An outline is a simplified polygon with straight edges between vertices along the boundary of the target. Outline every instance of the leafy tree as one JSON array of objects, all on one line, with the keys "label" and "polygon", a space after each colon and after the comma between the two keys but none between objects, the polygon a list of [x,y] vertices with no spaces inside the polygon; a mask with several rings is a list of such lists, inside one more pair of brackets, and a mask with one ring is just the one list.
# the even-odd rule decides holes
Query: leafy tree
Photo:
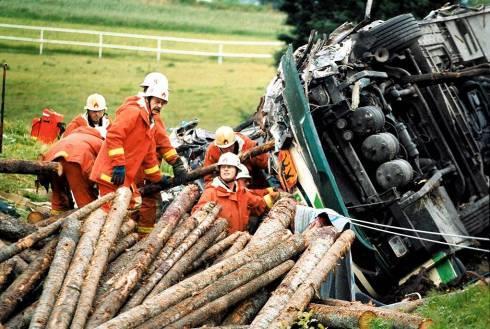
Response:
[{"label": "leafy tree", "polygon": [[[288,43],[292,43],[295,48],[307,43],[310,31],[314,29],[321,33],[330,33],[337,27],[346,21],[359,22],[364,18],[366,0],[284,0],[279,9],[287,14],[286,24],[293,26],[290,34],[280,34],[279,39]],[[423,18],[432,10],[440,7],[449,0],[412,0],[408,1],[392,0],[374,0],[371,12],[371,19],[387,19],[403,13],[411,13],[419,18]]]}]

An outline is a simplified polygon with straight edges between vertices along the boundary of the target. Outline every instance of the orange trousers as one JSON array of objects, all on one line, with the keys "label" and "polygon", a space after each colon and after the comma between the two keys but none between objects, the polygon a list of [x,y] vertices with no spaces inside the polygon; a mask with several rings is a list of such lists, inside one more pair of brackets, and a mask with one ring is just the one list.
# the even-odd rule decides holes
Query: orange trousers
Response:
[{"label": "orange trousers", "polygon": [[72,193],[78,208],[80,208],[97,199],[97,192],[92,183],[85,174],[84,175],[79,164],[77,163],[60,160],[63,170],[63,175],[58,177],[59,176],[53,177],[51,181],[52,185],[52,191],[51,202],[52,210],[57,211],[65,211],[73,208],[73,202],[70,193],[70,189]]},{"label": "orange trousers", "polygon": [[[132,186],[131,184],[130,188],[132,192],[132,198],[129,205],[129,209],[138,209],[141,205],[141,196],[138,191],[133,184]],[[117,189],[119,187],[111,184],[98,184],[99,192],[99,196],[103,196],[111,192],[115,192]],[[106,202],[102,207],[103,210],[107,213],[109,212],[110,208],[110,202]]]}]

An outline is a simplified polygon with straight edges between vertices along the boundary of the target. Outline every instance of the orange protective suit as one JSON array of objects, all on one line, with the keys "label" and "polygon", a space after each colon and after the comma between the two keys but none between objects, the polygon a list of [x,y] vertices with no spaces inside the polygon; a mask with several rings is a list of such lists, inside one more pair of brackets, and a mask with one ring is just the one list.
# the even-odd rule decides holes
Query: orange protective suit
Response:
[{"label": "orange protective suit", "polygon": [[[159,161],[163,159],[169,164],[173,165],[178,157],[179,157],[174,147],[172,146],[164,124],[159,114],[154,114],[153,116],[155,124],[155,133],[156,151]],[[158,202],[160,198],[160,193],[155,193],[155,194],[142,197],[142,203],[136,218],[138,225],[137,229],[138,233],[145,234],[150,233],[154,226],[156,221],[156,214]],[[144,174],[142,169],[140,169],[135,180],[137,188],[144,185]]]},{"label": "orange protective suit", "polygon": [[[267,169],[268,165],[268,159],[269,157],[267,153],[265,153],[260,155],[253,157],[244,162],[250,172],[252,172],[254,168]],[[213,143],[211,143],[208,147],[206,152],[203,166],[208,166],[218,162],[219,158],[222,153],[220,148]],[[236,137],[238,145],[238,154],[245,152],[245,151],[257,146],[257,143],[246,136],[240,133],[236,133]],[[208,175],[204,177],[205,183],[210,183],[213,179],[213,175]]]},{"label": "orange protective suit", "polygon": [[193,213],[199,209],[208,202],[213,201],[222,207],[218,216],[227,219],[229,224],[228,232],[232,233],[236,231],[246,231],[250,215],[257,216],[261,216],[267,209],[272,207],[272,201],[268,195],[261,197],[252,193],[248,189],[237,187],[236,191],[231,190],[227,185],[223,183],[219,177],[215,177],[210,185],[204,191],[198,202],[193,209]]},{"label": "orange protective suit", "polygon": [[[90,127],[88,119],[88,115],[89,114],[85,113],[77,116],[68,124],[62,137],[66,137],[70,134],[76,129],[80,127]],[[101,120],[101,125],[97,125],[92,128],[94,128],[99,131],[99,132],[104,139],[106,136],[107,129],[110,124],[110,119],[105,115],[104,115]]]},{"label": "orange protective suit", "polygon": [[145,178],[153,182],[159,181],[161,177],[159,166],[155,151],[156,146],[154,138],[155,131],[153,119],[150,116],[143,97],[133,96],[127,99],[118,109],[116,113],[116,118],[107,131],[107,137],[94,164],[90,179],[96,182],[99,186],[100,194],[103,195],[116,190],[117,186],[111,184],[112,168],[116,166],[125,166],[126,170],[126,174],[123,186],[129,187],[133,188],[133,192],[138,196],[137,191],[134,187],[135,180],[138,170],[142,167]]},{"label": "orange protective suit", "polygon": [[71,189],[78,207],[84,206],[97,198],[97,192],[89,178],[92,167],[102,145],[103,141],[98,131],[90,127],[81,127],[76,129],[68,136],[55,143],[43,156],[44,161],[59,161],[63,168],[63,175],[60,177],[55,176],[51,178],[52,188],[52,198],[51,196],[52,210],[55,212],[61,212],[72,208],[72,204],[70,194]]}]

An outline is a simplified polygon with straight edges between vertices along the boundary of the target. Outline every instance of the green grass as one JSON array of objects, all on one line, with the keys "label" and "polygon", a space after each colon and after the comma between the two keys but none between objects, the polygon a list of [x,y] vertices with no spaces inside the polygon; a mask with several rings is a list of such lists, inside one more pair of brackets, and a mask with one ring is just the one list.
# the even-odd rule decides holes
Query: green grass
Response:
[{"label": "green grass", "polygon": [[256,10],[241,6],[226,6],[184,5],[170,1],[154,0],[106,0],[102,1],[96,0],[2,0],[0,4],[0,16],[18,19],[43,20],[48,20],[52,22],[66,22],[83,24],[87,26],[102,24],[107,26],[154,29],[162,31],[182,31],[199,33],[259,36],[275,39],[277,34],[283,30],[282,24],[285,17],[283,14],[268,9]]},{"label": "green grass", "polygon": [[430,318],[434,321],[433,329],[443,329],[447,328],[458,329],[468,328],[477,329],[485,329],[490,328],[490,287],[471,287],[463,292],[448,296],[440,295],[433,295],[431,299],[427,303],[417,310],[417,313],[425,317]]}]

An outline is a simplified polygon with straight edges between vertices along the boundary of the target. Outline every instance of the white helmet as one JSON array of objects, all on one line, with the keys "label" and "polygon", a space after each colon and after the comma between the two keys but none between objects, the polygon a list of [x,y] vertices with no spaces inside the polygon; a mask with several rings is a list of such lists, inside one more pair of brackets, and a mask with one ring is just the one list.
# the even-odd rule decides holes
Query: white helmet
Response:
[{"label": "white helmet", "polygon": [[236,136],[235,133],[231,127],[227,126],[220,126],[216,131],[214,144],[220,148],[225,148],[229,147],[234,144],[236,140]]},{"label": "white helmet", "polygon": [[239,172],[236,178],[237,180],[240,179],[251,179],[248,168],[245,165],[241,164],[239,168]]},{"label": "white helmet", "polygon": [[96,93],[88,96],[86,103],[85,110],[94,111],[103,111],[107,110],[106,101],[104,97],[101,95]]},{"label": "white helmet", "polygon": [[163,100],[167,102],[168,102],[168,86],[161,84],[155,84],[153,85],[148,87],[148,89],[144,93],[143,97],[155,97]]},{"label": "white helmet", "polygon": [[147,74],[144,79],[142,83],[141,82],[140,87],[144,87],[143,88],[152,86],[156,84],[161,84],[167,87],[168,89],[168,80],[164,74],[157,72],[152,72],[148,74]]},{"label": "white helmet", "polygon": [[241,165],[239,157],[236,154],[229,152],[222,154],[219,159],[217,165],[219,166],[224,165],[233,166],[237,168],[239,171]]}]

